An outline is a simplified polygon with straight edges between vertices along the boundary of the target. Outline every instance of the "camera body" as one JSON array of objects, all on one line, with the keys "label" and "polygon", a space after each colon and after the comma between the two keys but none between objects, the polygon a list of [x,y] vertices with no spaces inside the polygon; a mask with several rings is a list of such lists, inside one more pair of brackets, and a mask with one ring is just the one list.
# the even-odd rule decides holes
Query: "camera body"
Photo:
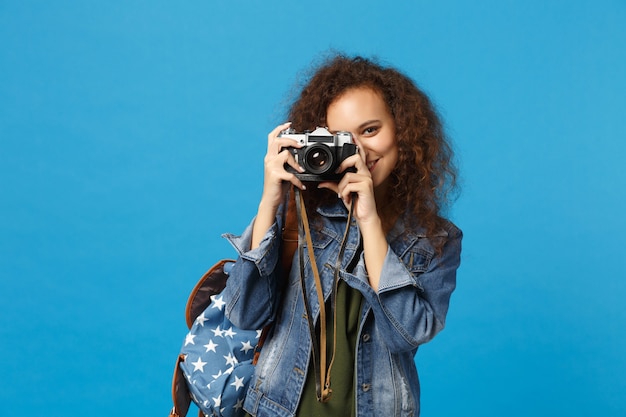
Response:
[{"label": "camera body", "polygon": [[342,162],[349,157],[357,153],[357,145],[352,142],[352,135],[348,132],[338,132],[334,134],[319,126],[312,132],[297,133],[294,129],[290,128],[280,132],[279,137],[289,138],[303,145],[301,148],[290,147],[284,148],[290,151],[298,164],[304,168],[304,172],[297,171],[287,164],[285,166],[286,170],[295,174],[302,181],[314,182],[331,181],[339,181],[343,176],[345,172],[339,173],[335,172]]}]

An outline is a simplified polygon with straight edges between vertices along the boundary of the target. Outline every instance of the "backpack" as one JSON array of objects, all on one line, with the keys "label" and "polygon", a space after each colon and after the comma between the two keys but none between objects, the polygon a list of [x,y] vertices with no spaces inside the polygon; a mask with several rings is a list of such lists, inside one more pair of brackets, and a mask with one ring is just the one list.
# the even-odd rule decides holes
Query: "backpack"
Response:
[{"label": "backpack", "polygon": [[[220,295],[226,284],[230,270],[236,261],[224,258],[211,267],[200,279],[191,292],[186,305],[185,316],[189,332],[186,336],[177,359],[172,380],[172,396],[173,406],[169,417],[185,417],[192,401],[199,407],[199,416],[241,417],[246,413],[242,407],[249,382],[254,372],[254,367],[259,356],[261,348],[270,329],[268,325],[262,330],[242,330],[237,328],[225,317],[223,309],[224,303]],[[285,212],[285,227],[282,234],[282,246],[281,267],[285,274],[290,270],[292,258],[298,246],[298,232],[293,192]]]},{"label": "backpack", "polygon": [[199,409],[200,415],[232,417],[242,416],[244,412],[242,407],[248,384],[254,372],[254,365],[262,342],[261,335],[265,336],[268,331],[244,330],[236,328],[224,315],[224,302],[219,294],[226,284],[229,269],[235,261],[226,259],[218,262],[204,274],[192,291],[186,306],[186,322],[190,330],[185,338],[176,362],[172,384],[173,407],[170,417],[186,417],[191,400],[195,402]]}]

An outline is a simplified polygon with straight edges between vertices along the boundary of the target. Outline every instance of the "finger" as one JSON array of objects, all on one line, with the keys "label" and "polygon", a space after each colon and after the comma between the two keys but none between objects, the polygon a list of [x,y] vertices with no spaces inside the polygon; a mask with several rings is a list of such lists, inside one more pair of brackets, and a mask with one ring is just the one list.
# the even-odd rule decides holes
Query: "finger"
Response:
[{"label": "finger", "polygon": [[283,138],[279,137],[275,139],[269,146],[268,151],[278,153],[282,152],[286,148],[302,148],[304,145],[296,140],[291,138]]},{"label": "finger", "polygon": [[355,142],[357,145],[358,153],[364,163],[365,164],[367,160],[365,152],[365,148],[362,146],[361,145],[359,141],[355,137]]},{"label": "finger", "polygon": [[326,189],[330,190],[336,194],[338,198],[342,200],[347,209],[349,207],[351,199],[351,195],[349,193],[347,197],[348,198],[344,198],[340,190],[340,187],[338,183],[332,182],[322,182],[318,184],[318,189]]},{"label": "finger", "polygon": [[277,137],[271,141],[268,145],[267,155],[276,155],[280,153],[287,148],[300,148],[304,146],[303,144],[294,139],[286,137],[285,138],[281,137]]},{"label": "finger", "polygon": [[364,174],[369,171],[366,166],[365,162],[359,154],[355,154],[345,159],[340,165],[336,172],[338,173],[345,172],[348,168],[353,167],[355,168],[355,171]]},{"label": "finger", "polygon": [[304,172],[305,170],[302,166],[297,163],[293,155],[289,150],[286,149],[282,151],[279,155],[286,154],[286,158],[287,159],[283,160],[283,165],[287,164],[288,165],[295,170],[299,172]]},{"label": "finger", "polygon": [[353,136],[353,141],[357,146],[357,153],[365,163],[366,159],[365,147],[363,146],[358,138]]},{"label": "finger", "polygon": [[288,151],[284,150],[276,157],[271,159],[267,166],[270,175],[278,181],[289,182],[301,189],[305,189],[306,188],[299,178],[294,173],[287,170],[285,166],[288,165],[298,172],[303,172],[304,168],[297,164],[292,154]]},{"label": "finger", "polygon": [[294,174],[289,182],[301,190],[306,190],[306,187]]},{"label": "finger", "polygon": [[362,197],[373,196],[373,185],[371,177],[355,173],[347,173],[344,177],[338,184],[339,196],[345,199],[353,193],[355,193]]},{"label": "finger", "polygon": [[362,183],[368,185],[371,181],[371,175],[369,175],[369,172],[358,171],[356,172],[346,172],[340,180],[338,184],[340,190],[343,190],[348,184],[353,183]]},{"label": "finger", "polygon": [[318,188],[324,189],[328,189],[334,192],[338,197],[340,196],[338,183],[333,182],[322,182],[318,184]]},{"label": "finger", "polygon": [[277,138],[280,133],[281,132],[291,126],[291,122],[286,122],[274,128],[268,135],[268,146]]},{"label": "finger", "polygon": [[294,185],[296,187],[302,190],[306,190],[306,187],[298,177],[294,174],[290,174],[286,180],[287,181]]},{"label": "finger", "polygon": [[365,194],[369,188],[368,182],[364,180],[362,181],[351,181],[347,182],[344,186],[339,185],[339,191],[342,196],[345,196],[354,193],[361,195]]},{"label": "finger", "polygon": [[284,165],[281,164],[280,166],[274,166],[270,168],[267,175],[272,178],[271,182],[275,181],[277,183],[283,183],[287,182],[292,184],[297,187],[303,190],[306,189],[305,185],[301,181],[294,173],[289,172],[284,169]]}]

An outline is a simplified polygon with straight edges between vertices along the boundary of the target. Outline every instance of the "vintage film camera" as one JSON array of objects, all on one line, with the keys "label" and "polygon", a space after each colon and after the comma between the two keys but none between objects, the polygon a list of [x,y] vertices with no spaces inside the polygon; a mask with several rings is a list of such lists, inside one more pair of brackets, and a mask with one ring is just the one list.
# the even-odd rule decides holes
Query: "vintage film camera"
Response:
[{"label": "vintage film camera", "polygon": [[341,173],[334,173],[340,165],[346,158],[357,153],[357,145],[353,143],[351,134],[347,132],[338,132],[334,134],[319,126],[314,132],[297,133],[292,127],[283,131],[278,136],[292,139],[304,145],[300,148],[290,147],[286,148],[292,153],[297,163],[304,168],[305,172],[298,172],[288,165],[285,165],[286,170],[295,174],[302,181],[316,182],[329,181],[339,181],[348,170]]}]

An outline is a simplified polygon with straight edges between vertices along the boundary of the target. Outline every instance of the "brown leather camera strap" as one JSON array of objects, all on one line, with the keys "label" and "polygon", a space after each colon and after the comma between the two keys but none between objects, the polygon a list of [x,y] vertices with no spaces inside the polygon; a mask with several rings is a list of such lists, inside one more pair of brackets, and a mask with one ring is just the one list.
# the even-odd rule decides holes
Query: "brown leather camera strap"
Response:
[{"label": "brown leather camera strap", "polygon": [[[321,402],[328,402],[333,391],[330,387],[330,375],[336,352],[336,337],[337,327],[335,309],[336,311],[336,294],[339,277],[339,272],[347,240],[353,209],[353,202],[350,207],[348,219],[337,260],[334,275],[333,289],[331,293],[331,308],[333,316],[333,343],[330,363],[327,367],[327,345],[326,308],[322,285],[314,253],[312,240],[303,196],[296,187],[296,200],[299,230],[299,246],[298,244],[301,287],[302,291],[306,315],[308,322],[312,345],[313,362],[315,374],[317,400]],[[305,240],[313,273],[320,312],[319,313],[320,335],[318,340],[317,333],[311,312],[310,303],[307,295],[304,269],[303,244]]]}]

